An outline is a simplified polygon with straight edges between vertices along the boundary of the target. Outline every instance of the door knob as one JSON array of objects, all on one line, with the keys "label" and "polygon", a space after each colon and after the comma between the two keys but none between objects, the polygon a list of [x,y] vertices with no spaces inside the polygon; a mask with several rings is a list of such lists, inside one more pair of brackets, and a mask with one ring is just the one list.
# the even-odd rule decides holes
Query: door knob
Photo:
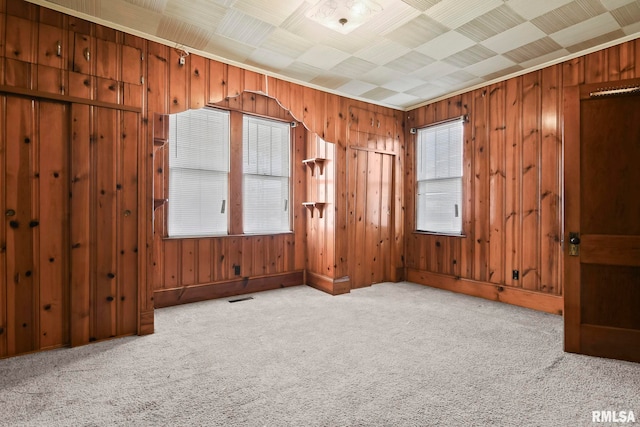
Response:
[{"label": "door knob", "polygon": [[579,237],[577,236],[571,236],[569,240],[569,243],[575,245],[579,245],[581,241]]}]

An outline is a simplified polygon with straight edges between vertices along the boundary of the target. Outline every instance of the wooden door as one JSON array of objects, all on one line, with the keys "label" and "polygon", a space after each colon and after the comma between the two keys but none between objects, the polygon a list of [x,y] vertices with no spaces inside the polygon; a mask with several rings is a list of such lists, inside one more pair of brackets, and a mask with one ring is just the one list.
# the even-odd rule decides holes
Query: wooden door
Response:
[{"label": "wooden door", "polygon": [[640,362],[640,125],[640,79],[618,83],[616,88],[589,85],[567,88],[565,102],[565,173],[566,195],[565,251],[565,351]]},{"label": "wooden door", "polygon": [[350,255],[351,288],[359,288],[386,281],[391,280],[392,261],[391,254],[392,219],[393,211],[392,201],[393,177],[393,155],[366,149],[352,148],[350,159],[353,163],[349,169],[355,173],[349,181],[349,201],[350,227],[351,233],[349,257]]},{"label": "wooden door", "polygon": [[137,145],[139,129],[139,114],[85,105],[72,104],[72,129],[71,152],[72,165],[71,234],[72,245],[71,266],[71,345],[81,345],[92,341],[135,333],[137,329],[138,263],[138,192]]},{"label": "wooden door", "polygon": [[18,97],[7,96],[0,98],[0,152],[4,158],[0,162],[0,180],[4,189],[0,202],[0,208],[4,213],[5,221],[0,230],[4,246],[0,258],[4,274],[0,281],[0,357],[62,346],[68,344],[68,276],[69,185],[68,164],[68,108],[66,104],[41,101]]}]

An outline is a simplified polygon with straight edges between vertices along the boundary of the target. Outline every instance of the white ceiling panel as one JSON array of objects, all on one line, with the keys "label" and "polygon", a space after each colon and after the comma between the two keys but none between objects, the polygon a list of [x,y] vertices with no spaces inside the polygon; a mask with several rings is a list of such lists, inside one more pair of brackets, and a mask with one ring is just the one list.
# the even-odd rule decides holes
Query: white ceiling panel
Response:
[{"label": "white ceiling panel", "polygon": [[542,0],[544,1],[536,0],[508,0],[507,5],[524,18],[530,20],[554,10],[574,1],[575,0]]},{"label": "white ceiling panel", "polygon": [[512,67],[516,65],[516,63],[509,59],[501,55],[498,55],[487,59],[473,64],[469,66],[464,70],[475,76],[483,76],[491,74],[499,71],[505,69]]},{"label": "white ceiling panel", "polygon": [[502,0],[467,0],[463,1],[455,0],[443,0],[425,12],[427,15],[451,29],[458,28],[467,23],[504,4]]},{"label": "white ceiling panel", "polygon": [[321,45],[316,45],[308,49],[304,54],[297,58],[297,61],[307,64],[320,69],[329,70],[348,58],[348,54],[332,47]]},{"label": "white ceiling panel", "polygon": [[[168,0],[123,0],[141,8],[157,12],[163,12],[167,4]],[[116,3],[115,1],[111,1],[108,3]],[[114,6],[114,8],[118,9],[118,6]]]},{"label": "white ceiling panel", "polygon": [[366,47],[355,53],[355,56],[368,61],[379,65],[383,65],[410,52],[411,49],[393,41],[387,39],[383,39],[375,44]]},{"label": "white ceiling panel", "polygon": [[207,0],[194,0],[189,2],[185,2],[180,0],[169,0],[166,5],[163,11],[165,16],[170,18],[182,20],[184,22],[201,28],[206,31],[214,32],[213,30],[220,25],[221,21],[229,10],[222,6]]},{"label": "white ceiling panel", "polygon": [[[403,110],[432,101],[436,98],[554,63],[614,44],[640,37],[640,0],[373,0],[383,9],[347,35],[329,28],[336,22],[321,24],[306,16],[320,0],[26,0],[33,3],[52,8],[125,31],[129,29],[134,33],[211,58],[303,84],[373,103]],[[339,8],[345,12],[354,0],[330,0],[345,3]]]},{"label": "white ceiling panel", "polygon": [[605,34],[618,30],[619,26],[616,21],[610,13],[606,13],[564,29],[553,34],[550,37],[559,44],[563,46],[572,46],[581,42],[585,41],[585,33],[589,35],[588,40],[596,37]]},{"label": "white ceiling panel", "polygon": [[526,22],[496,35],[482,42],[482,45],[498,53],[503,53],[535,41],[547,36],[544,32],[530,22]]},{"label": "white ceiling panel", "polygon": [[456,31],[449,31],[417,47],[415,50],[432,58],[439,60],[468,48],[476,44],[474,41]]}]

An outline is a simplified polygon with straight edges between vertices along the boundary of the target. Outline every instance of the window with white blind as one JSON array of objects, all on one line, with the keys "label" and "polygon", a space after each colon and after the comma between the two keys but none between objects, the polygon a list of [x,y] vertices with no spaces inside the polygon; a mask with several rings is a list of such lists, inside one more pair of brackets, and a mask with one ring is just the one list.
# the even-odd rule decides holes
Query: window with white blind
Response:
[{"label": "window with white blind", "polygon": [[243,228],[245,233],[270,233],[287,232],[291,230],[289,204],[290,192],[289,187],[290,165],[290,124],[246,115],[243,118]]},{"label": "window with white blind", "polygon": [[214,235],[227,234],[228,226],[227,212],[229,168],[229,112],[206,108],[198,110],[190,110],[182,113],[170,115],[169,160],[169,198],[168,233],[170,237]]},{"label": "window with white blind", "polygon": [[421,128],[417,132],[416,155],[416,231],[450,234],[462,234],[462,181],[463,159],[463,118]]}]

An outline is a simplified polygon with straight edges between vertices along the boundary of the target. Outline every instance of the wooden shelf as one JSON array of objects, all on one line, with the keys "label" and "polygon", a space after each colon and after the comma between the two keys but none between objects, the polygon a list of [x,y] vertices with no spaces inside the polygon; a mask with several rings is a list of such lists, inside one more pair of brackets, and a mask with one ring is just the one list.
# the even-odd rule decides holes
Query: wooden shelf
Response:
[{"label": "wooden shelf", "polygon": [[318,210],[319,216],[319,218],[323,218],[324,206],[325,208],[326,203],[324,202],[303,202],[302,204],[309,210],[311,214],[311,218],[313,218],[313,216],[314,208]]},{"label": "wooden shelf", "polygon": [[168,200],[169,199],[154,199],[153,203],[154,207],[154,211],[156,210],[165,204]]},{"label": "wooden shelf", "polygon": [[155,147],[160,147],[164,146],[168,143],[168,139],[166,139],[154,138],[153,142]]},{"label": "wooden shelf", "polygon": [[313,176],[316,168],[319,170],[319,174],[322,175],[323,173],[324,167],[324,163],[326,159],[322,158],[309,158],[311,159],[306,159],[302,161],[305,165],[309,167],[311,171],[311,175]]}]

